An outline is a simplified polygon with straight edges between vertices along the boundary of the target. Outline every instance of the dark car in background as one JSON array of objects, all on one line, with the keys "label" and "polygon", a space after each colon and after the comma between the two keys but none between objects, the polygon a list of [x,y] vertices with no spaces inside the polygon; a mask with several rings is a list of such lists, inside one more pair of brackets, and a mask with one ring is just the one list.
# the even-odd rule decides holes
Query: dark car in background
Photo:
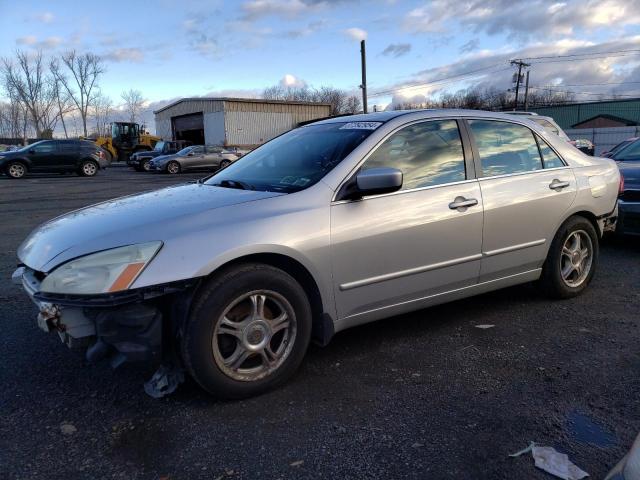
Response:
[{"label": "dark car in background", "polygon": [[616,229],[616,233],[623,234],[640,235],[640,161],[630,161],[628,162],[619,162],[618,166],[624,180],[618,203],[618,217]]},{"label": "dark car in background", "polygon": [[0,153],[0,170],[8,176],[15,179],[24,177],[28,173],[62,173],[75,172],[82,176],[95,176],[100,169],[107,168],[110,164],[104,151],[93,142],[84,140],[43,140],[14,151]]},{"label": "dark car in background", "polygon": [[640,138],[640,137],[631,137],[617,144],[612,148],[608,151],[602,152],[601,156],[606,158],[610,158],[623,149]]},{"label": "dark car in background", "polygon": [[640,138],[638,138],[619,149],[609,157],[617,162],[640,162]]},{"label": "dark car in background", "polygon": [[138,171],[149,171],[149,168],[151,159],[161,156],[174,154],[188,146],[192,145],[192,142],[184,140],[179,140],[177,141],[161,141],[157,142],[153,150],[149,151],[140,151],[132,154],[127,162],[128,165]]},{"label": "dark car in background", "polygon": [[200,145],[188,147],[173,155],[160,156],[150,161],[150,171],[157,171],[175,174],[188,170],[206,170],[210,171],[224,168],[232,163],[242,156],[241,151],[232,151],[220,146]]}]

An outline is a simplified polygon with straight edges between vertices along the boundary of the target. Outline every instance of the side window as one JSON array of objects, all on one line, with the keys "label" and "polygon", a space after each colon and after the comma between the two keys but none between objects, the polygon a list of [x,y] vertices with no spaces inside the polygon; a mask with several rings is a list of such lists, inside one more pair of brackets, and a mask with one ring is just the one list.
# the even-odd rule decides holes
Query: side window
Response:
[{"label": "side window", "polygon": [[466,176],[464,156],[460,134],[455,120],[440,120],[438,121],[429,121],[408,126],[391,135],[384,143],[380,145],[366,161],[363,166],[363,170],[382,167],[399,168],[403,173],[403,183],[402,190],[412,189],[466,180]]},{"label": "side window", "polygon": [[518,173],[539,170],[543,168],[542,162],[536,141],[533,132],[526,127],[513,123],[490,120],[470,120],[469,124],[477,146],[481,162],[483,177]]},{"label": "side window", "polygon": [[77,151],[80,145],[75,143],[76,142],[65,142],[59,144],[59,148],[62,153],[72,153]]},{"label": "side window", "polygon": [[37,153],[51,153],[56,151],[55,144],[48,142],[36,146],[32,149]]},{"label": "side window", "polygon": [[199,155],[204,153],[204,147],[200,146],[198,147],[194,147],[191,151],[190,153],[192,153],[195,155]]},{"label": "side window", "polygon": [[548,121],[544,119],[534,119],[534,121],[540,125],[548,131],[549,131],[555,134],[555,135],[559,135],[559,131],[553,124]]},{"label": "side window", "polygon": [[565,165],[558,155],[552,150],[544,140],[537,135],[535,135],[540,151],[541,156],[542,154],[543,164],[544,168],[557,168],[565,166]]},{"label": "side window", "polygon": [[220,147],[216,146],[207,146],[207,153],[220,153],[224,150]]},{"label": "side window", "polygon": [[614,155],[615,160],[637,159],[640,155],[640,141],[636,141],[623,148]]}]

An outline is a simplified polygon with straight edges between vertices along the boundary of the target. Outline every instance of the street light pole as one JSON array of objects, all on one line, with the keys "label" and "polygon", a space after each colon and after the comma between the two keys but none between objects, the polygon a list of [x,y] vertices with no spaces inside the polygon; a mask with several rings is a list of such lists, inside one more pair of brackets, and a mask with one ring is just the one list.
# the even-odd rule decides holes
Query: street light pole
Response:
[{"label": "street light pole", "polygon": [[367,100],[367,92],[366,69],[366,57],[365,44],[365,40],[361,40],[361,62],[362,82],[360,86],[362,90],[362,95],[363,113],[368,113]]}]

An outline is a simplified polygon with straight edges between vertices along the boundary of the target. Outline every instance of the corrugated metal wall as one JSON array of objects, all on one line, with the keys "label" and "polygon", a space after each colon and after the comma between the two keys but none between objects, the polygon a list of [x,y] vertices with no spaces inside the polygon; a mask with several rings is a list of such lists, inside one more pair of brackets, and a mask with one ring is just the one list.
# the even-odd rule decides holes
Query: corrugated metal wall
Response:
[{"label": "corrugated metal wall", "polygon": [[640,125],[640,100],[630,100],[586,103],[567,105],[561,105],[549,107],[531,108],[529,110],[538,114],[551,117],[565,130],[573,127],[572,126],[583,122],[599,115],[609,115],[620,118]]},{"label": "corrugated metal wall", "polygon": [[205,120],[205,141],[209,144],[219,144],[221,130],[219,112],[224,112],[224,141],[225,145],[242,146],[255,146],[265,142],[276,136],[296,127],[300,123],[330,116],[330,105],[320,104],[290,103],[264,100],[244,101],[240,99],[186,99],[155,114],[156,128],[156,133],[166,139],[170,139],[172,135],[171,122],[172,117],[202,112]]}]

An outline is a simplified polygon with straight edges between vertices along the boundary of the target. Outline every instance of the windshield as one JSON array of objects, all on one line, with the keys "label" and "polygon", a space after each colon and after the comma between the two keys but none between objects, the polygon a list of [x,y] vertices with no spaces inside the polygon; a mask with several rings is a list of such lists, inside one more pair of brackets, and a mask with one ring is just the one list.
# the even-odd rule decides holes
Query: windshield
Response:
[{"label": "windshield", "polygon": [[193,147],[186,147],[179,151],[178,151],[176,155],[183,156],[187,155],[187,154],[193,150]]},{"label": "windshield", "polygon": [[158,141],[160,142],[157,142],[154,148],[155,152],[156,151],[162,152],[165,144],[166,143],[162,141]]},{"label": "windshield", "polygon": [[348,123],[334,123],[305,126],[291,131],[272,140],[249,153],[242,158],[208,179],[205,183],[211,185],[240,185],[244,188],[291,193],[307,188],[315,184],[339,163],[379,126],[380,122],[352,122]]}]

